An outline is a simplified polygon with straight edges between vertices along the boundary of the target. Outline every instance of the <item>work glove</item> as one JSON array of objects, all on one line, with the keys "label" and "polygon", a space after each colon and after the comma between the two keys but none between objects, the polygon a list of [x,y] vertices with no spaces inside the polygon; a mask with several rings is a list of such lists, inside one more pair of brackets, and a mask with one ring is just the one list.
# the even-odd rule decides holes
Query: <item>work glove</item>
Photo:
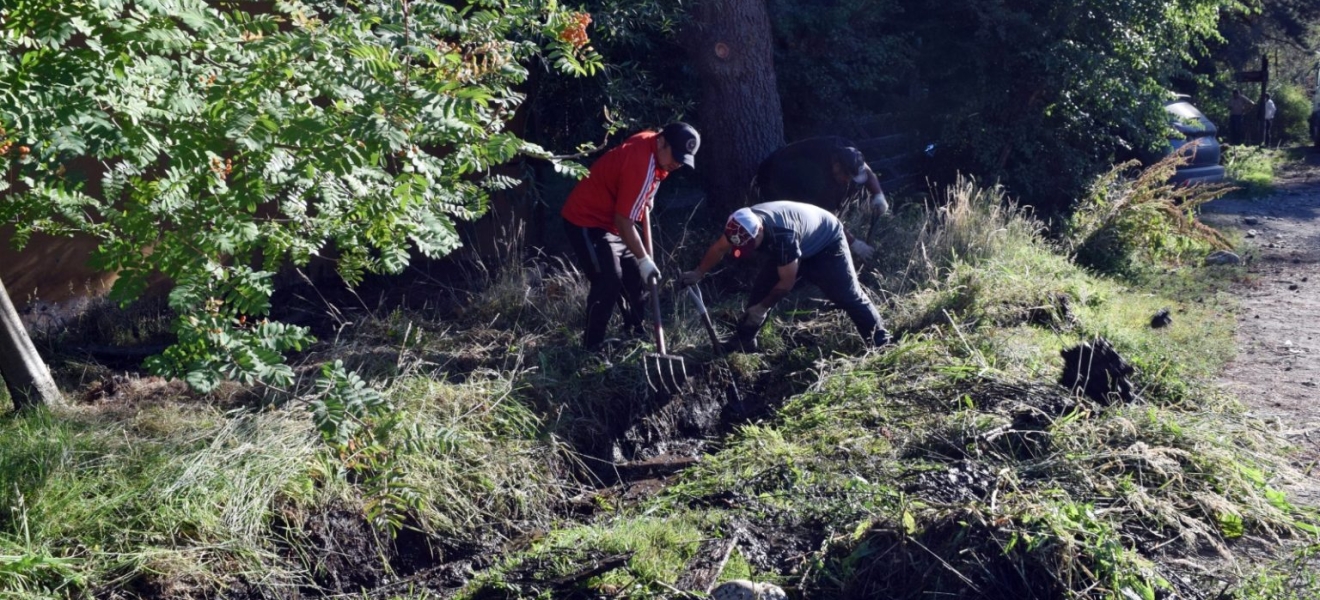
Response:
[{"label": "work glove", "polygon": [[869,260],[875,254],[875,248],[860,239],[854,239],[850,246],[851,251],[858,260],[863,261]]},{"label": "work glove", "polygon": [[639,259],[639,268],[643,282],[649,283],[653,277],[658,281],[661,275],[652,257],[648,256]]},{"label": "work glove", "polygon": [[702,279],[703,274],[695,270],[687,271],[682,273],[679,278],[679,282],[680,288],[685,288],[697,284]]},{"label": "work glove", "polygon": [[882,190],[871,197],[871,205],[876,214],[884,215],[889,213],[889,206],[885,195]]},{"label": "work glove", "polygon": [[740,321],[739,329],[749,329],[758,330],[762,326],[766,319],[769,309],[759,304],[755,304],[746,309]]}]

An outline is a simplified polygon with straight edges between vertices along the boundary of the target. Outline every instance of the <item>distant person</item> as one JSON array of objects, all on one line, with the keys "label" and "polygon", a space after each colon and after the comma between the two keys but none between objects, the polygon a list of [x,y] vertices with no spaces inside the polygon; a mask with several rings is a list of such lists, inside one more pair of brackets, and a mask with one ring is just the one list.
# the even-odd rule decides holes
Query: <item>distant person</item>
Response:
[{"label": "distant person", "polygon": [[[870,209],[884,215],[889,209],[886,197],[877,176],[866,163],[862,154],[851,141],[841,137],[830,136],[805,139],[782,147],[775,151],[760,164],[753,186],[754,192],[761,202],[789,200],[804,202],[823,208],[838,216],[851,200],[865,193]],[[862,240],[855,240],[848,236],[849,248],[863,260],[867,260],[875,250]]]},{"label": "distant person", "polygon": [[739,319],[735,337],[729,344],[745,351],[758,351],[757,335],[773,306],[793,289],[798,281],[804,278],[817,285],[828,299],[848,314],[867,345],[884,346],[892,341],[877,310],[859,281],[845,240],[843,224],[830,212],[814,205],[790,201],[775,201],[738,209],[727,220],[724,232],[709,248],[696,269],[681,274],[680,283],[685,286],[695,284],[730,252],[737,258],[763,255],[762,267],[752,286],[745,311]]},{"label": "distant person", "polygon": [[602,346],[615,305],[622,302],[625,331],[632,335],[644,335],[643,289],[649,279],[660,276],[653,255],[649,216],[658,186],[670,173],[684,166],[694,167],[694,157],[700,145],[699,133],[687,123],[674,122],[657,131],[637,133],[592,163],[589,175],[576,184],[561,212],[569,242],[578,258],[577,264],[588,277],[590,288],[587,300],[587,324],[581,343],[588,351],[596,351]]},{"label": "distant person", "polygon": [[1308,118],[1309,130],[1315,149],[1320,150],[1320,111],[1313,111]]},{"label": "distant person", "polygon": [[1230,143],[1237,145],[1242,143],[1246,115],[1256,104],[1242,94],[1240,89],[1234,89],[1232,95],[1229,105],[1230,111]]},{"label": "distant person", "polygon": [[1270,93],[1264,94],[1263,117],[1263,145],[1267,147],[1271,144],[1272,139],[1273,123],[1277,110]]}]

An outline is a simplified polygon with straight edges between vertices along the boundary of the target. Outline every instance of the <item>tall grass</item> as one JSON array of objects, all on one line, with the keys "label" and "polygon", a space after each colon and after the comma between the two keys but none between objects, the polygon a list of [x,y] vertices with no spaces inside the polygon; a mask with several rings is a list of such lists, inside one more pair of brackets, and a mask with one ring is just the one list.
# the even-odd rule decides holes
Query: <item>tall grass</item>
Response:
[{"label": "tall grass", "polygon": [[1223,161],[1228,179],[1242,189],[1241,195],[1254,198],[1272,194],[1277,158],[1277,153],[1271,150],[1254,146],[1227,146],[1224,151]]},{"label": "tall grass", "polygon": [[1177,186],[1168,182],[1184,158],[1172,155],[1132,177],[1126,174],[1136,163],[1119,165],[1096,180],[1068,220],[1065,236],[1067,249],[1078,263],[1101,273],[1131,275],[1148,267],[1199,258],[1209,250],[1230,248],[1229,242],[1221,233],[1200,223],[1195,216],[1200,206],[1231,191],[1229,187],[1222,185]]},{"label": "tall grass", "polygon": [[7,442],[0,449],[0,501],[14,510],[0,517],[0,544],[18,550],[19,559],[0,571],[0,586],[53,595],[75,594],[82,583],[112,587],[144,572],[162,572],[196,579],[190,583],[201,587],[214,586],[235,571],[260,570],[280,579],[282,570],[267,531],[276,500],[308,485],[308,463],[315,454],[317,444],[304,420],[281,412],[234,417],[195,407],[160,405],[122,412],[88,410],[66,414],[29,413],[8,417],[0,427]]}]

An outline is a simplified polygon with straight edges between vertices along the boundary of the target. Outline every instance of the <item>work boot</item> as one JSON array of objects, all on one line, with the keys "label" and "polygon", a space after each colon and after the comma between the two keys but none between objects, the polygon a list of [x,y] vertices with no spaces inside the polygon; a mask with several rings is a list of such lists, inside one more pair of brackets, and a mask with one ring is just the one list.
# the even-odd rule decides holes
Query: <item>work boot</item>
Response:
[{"label": "work boot", "polygon": [[878,349],[887,347],[895,343],[895,339],[885,328],[878,328],[873,332],[871,342],[873,347]]}]

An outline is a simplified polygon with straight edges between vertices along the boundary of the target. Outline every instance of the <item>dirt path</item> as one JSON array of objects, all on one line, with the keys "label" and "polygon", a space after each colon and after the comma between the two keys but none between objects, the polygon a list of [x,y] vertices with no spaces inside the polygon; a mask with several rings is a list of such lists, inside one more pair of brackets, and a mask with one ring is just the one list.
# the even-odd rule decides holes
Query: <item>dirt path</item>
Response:
[{"label": "dirt path", "polygon": [[1205,206],[1202,220],[1219,228],[1241,230],[1246,236],[1244,251],[1250,276],[1236,288],[1242,303],[1237,332],[1239,353],[1222,374],[1222,384],[1232,391],[1259,416],[1277,424],[1280,431],[1301,450],[1291,458],[1306,477],[1292,489],[1298,501],[1320,506],[1320,156],[1311,155],[1307,164],[1291,168],[1276,178],[1276,193],[1259,199],[1222,199]]}]

